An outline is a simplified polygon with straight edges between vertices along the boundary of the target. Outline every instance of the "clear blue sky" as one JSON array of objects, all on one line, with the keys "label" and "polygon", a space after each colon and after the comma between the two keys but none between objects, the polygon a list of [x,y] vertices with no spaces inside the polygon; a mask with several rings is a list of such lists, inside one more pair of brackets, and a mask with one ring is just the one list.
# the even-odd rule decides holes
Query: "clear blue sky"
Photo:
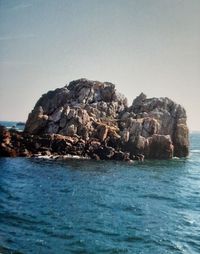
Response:
[{"label": "clear blue sky", "polygon": [[133,98],[143,91],[150,97],[168,96],[185,107],[187,111],[189,127],[194,130],[200,130],[200,16],[200,0],[0,0],[0,120],[26,120],[27,116],[40,96],[49,90],[61,87],[70,81],[83,77],[103,81],[109,81],[117,84],[117,89],[125,94],[131,103]]}]

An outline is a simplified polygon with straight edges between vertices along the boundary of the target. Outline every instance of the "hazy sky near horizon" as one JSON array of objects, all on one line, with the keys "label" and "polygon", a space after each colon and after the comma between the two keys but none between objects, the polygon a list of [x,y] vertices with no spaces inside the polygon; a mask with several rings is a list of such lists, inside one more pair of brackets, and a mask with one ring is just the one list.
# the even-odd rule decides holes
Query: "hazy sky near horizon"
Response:
[{"label": "hazy sky near horizon", "polygon": [[200,0],[55,0],[0,0],[0,120],[10,120],[25,121],[29,113],[41,95],[49,90],[64,86],[69,81],[83,77],[94,80],[114,82],[118,90],[126,95],[130,103],[140,92],[144,92],[149,97],[169,97],[184,106],[187,111],[189,126],[191,130],[200,130],[200,14]]}]

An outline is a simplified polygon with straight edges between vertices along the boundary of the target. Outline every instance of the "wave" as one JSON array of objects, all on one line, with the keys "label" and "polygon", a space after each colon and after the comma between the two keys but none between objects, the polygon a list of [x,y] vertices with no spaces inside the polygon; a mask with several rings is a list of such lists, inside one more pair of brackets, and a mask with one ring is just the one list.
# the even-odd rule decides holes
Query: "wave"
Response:
[{"label": "wave", "polygon": [[161,195],[154,193],[156,194],[153,194],[149,193],[151,194],[138,195],[142,198],[148,198],[158,200],[163,200],[167,201],[176,202],[175,198],[170,197]]},{"label": "wave", "polygon": [[200,149],[193,149],[195,150],[190,150],[191,153],[200,153]]}]

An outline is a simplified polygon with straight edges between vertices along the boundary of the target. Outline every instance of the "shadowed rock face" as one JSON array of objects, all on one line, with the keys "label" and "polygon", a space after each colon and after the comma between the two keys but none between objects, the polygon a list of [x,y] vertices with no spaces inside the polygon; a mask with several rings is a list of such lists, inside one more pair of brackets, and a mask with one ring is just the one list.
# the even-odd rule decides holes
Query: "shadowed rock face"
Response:
[{"label": "shadowed rock face", "polygon": [[[188,155],[189,144],[188,139],[188,130],[186,122],[186,113],[184,108],[167,98],[153,98],[149,99],[142,93],[135,99],[130,107],[128,107],[126,98],[115,90],[115,85],[107,82],[92,81],[85,79],[79,79],[69,83],[69,85],[44,94],[38,101],[33,110],[29,115],[25,128],[25,133],[37,135],[52,134],[59,134],[65,136],[78,137],[85,141],[89,142],[90,140],[95,139],[106,147],[110,147],[109,154],[113,152],[112,148],[118,151],[128,152],[132,156],[139,154],[143,154],[147,158],[154,158],[163,159],[172,158],[173,156],[184,157]],[[120,157],[120,153],[114,156]]]}]

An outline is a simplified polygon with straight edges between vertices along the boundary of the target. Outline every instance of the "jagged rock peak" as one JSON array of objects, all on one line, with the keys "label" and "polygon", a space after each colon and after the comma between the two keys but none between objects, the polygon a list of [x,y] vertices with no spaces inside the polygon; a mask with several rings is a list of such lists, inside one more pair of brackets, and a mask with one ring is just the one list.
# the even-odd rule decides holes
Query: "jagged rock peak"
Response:
[{"label": "jagged rock peak", "polygon": [[[33,134],[46,133],[59,133],[68,135],[69,133],[78,134],[82,133],[82,129],[86,128],[92,130],[90,117],[94,122],[98,121],[102,118],[110,117],[111,118],[116,118],[118,114],[127,108],[127,100],[124,95],[116,91],[114,83],[94,81],[84,79],[79,79],[69,83],[69,85],[44,94],[37,102],[33,110],[29,115],[25,128],[25,131]],[[90,129],[87,125],[86,121],[90,125]],[[74,130],[72,133],[69,129]]]},{"label": "jagged rock peak", "polygon": [[143,103],[147,98],[147,97],[143,92],[133,100],[132,106],[139,105]]}]

